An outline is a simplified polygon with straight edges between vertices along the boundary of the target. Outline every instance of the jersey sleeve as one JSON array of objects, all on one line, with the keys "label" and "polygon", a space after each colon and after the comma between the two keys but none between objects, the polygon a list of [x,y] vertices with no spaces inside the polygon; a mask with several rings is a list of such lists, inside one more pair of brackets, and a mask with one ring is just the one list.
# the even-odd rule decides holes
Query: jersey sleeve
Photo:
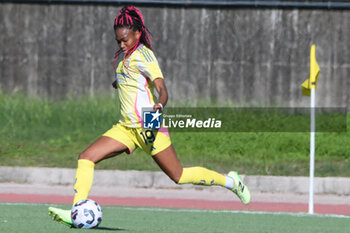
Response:
[{"label": "jersey sleeve", "polygon": [[163,78],[163,75],[156,58],[151,50],[147,49],[142,51],[138,53],[136,59],[138,70],[153,81],[157,78]]}]

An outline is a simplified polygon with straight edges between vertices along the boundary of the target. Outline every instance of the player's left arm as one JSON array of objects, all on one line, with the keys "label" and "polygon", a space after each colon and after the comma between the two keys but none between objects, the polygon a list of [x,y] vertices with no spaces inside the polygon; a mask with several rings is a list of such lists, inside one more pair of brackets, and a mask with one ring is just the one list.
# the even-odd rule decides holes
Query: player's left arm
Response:
[{"label": "player's left arm", "polygon": [[167,102],[168,98],[168,94],[167,89],[165,85],[164,79],[162,78],[155,78],[153,82],[155,88],[159,95],[158,101],[159,102],[155,104],[153,108],[155,111],[159,110],[160,112],[164,108]]},{"label": "player's left arm", "polygon": [[117,85],[117,80],[115,80],[112,84],[113,88],[117,89],[118,88]]}]

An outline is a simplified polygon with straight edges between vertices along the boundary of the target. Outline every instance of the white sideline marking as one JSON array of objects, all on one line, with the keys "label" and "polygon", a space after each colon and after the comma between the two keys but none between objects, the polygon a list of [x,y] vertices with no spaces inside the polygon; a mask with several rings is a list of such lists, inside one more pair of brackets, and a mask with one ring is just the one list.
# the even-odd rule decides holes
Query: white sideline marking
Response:
[{"label": "white sideline marking", "polygon": [[[41,203],[21,203],[23,202],[16,203],[12,202],[14,203],[10,202],[0,202],[0,205],[6,205],[21,206],[43,206],[41,205],[46,206],[54,206],[59,205],[61,204],[57,204]],[[64,205],[63,203],[62,205]]]},{"label": "white sideline marking", "polygon": [[[350,216],[346,215],[326,214],[315,214],[301,213],[279,212],[256,211],[250,211],[228,210],[209,210],[187,209],[180,209],[160,208],[156,208],[148,207],[150,208],[140,207],[132,207],[114,206],[110,206],[106,205],[108,206],[103,206],[103,209],[108,208],[117,208],[125,210],[131,210],[146,211],[153,212],[151,211],[160,212],[167,212],[190,213],[211,213],[215,214],[222,213],[236,214],[259,215],[282,215],[296,217],[310,217],[331,218],[337,218],[350,219]],[[58,204],[36,203],[18,203],[0,202],[0,207],[1,205],[18,206],[59,206],[65,204]]]},{"label": "white sideline marking", "polygon": [[[168,212],[178,212],[201,213],[205,212],[206,213],[214,213],[212,214],[223,213],[243,214],[260,215],[284,215],[296,217],[318,217],[325,218],[323,217],[338,218],[349,218],[350,220],[350,216],[345,215],[327,214],[315,214],[311,215],[306,213],[298,213],[282,212],[278,212],[256,211],[250,211],[228,210],[208,210],[186,209],[180,209],[158,208],[154,208],[134,207],[119,207],[119,208],[127,210],[134,210],[147,211]],[[104,206],[108,208],[112,206]]]}]

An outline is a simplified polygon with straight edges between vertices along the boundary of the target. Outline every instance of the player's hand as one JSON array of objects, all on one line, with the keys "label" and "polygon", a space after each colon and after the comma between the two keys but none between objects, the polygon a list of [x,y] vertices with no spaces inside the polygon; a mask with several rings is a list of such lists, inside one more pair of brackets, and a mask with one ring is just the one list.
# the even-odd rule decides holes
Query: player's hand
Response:
[{"label": "player's hand", "polygon": [[117,89],[117,81],[115,80],[112,84],[113,88]]},{"label": "player's hand", "polygon": [[156,103],[153,107],[153,110],[156,111],[160,111],[160,113],[163,109],[163,107],[159,102],[157,105]]}]

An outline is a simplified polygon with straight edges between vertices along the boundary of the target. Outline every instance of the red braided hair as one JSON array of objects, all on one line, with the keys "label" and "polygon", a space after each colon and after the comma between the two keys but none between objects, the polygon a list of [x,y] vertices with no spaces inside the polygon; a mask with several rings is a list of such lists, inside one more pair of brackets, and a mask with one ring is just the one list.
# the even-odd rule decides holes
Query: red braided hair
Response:
[{"label": "red braided hair", "polygon": [[[151,41],[151,37],[147,28],[146,28],[142,14],[138,9],[133,6],[128,6],[121,9],[114,22],[114,31],[118,28],[126,27],[135,31],[140,31],[140,36],[138,40],[135,44],[135,45],[128,49],[124,54],[123,61],[127,61],[125,60],[136,50],[140,43],[144,44],[146,46],[150,49],[152,49]],[[118,50],[115,56],[114,62],[114,66],[117,59],[122,52],[122,50]]]}]

